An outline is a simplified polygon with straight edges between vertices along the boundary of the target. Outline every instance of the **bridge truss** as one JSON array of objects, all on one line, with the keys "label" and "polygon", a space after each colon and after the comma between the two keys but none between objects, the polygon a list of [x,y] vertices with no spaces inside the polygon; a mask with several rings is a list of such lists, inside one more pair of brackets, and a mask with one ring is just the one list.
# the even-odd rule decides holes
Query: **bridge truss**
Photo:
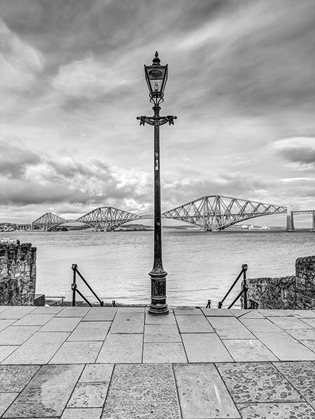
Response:
[{"label": "bridge truss", "polygon": [[232,225],[257,217],[285,213],[287,212],[287,207],[280,206],[258,202],[235,198],[216,195],[203,197],[161,214],[164,217],[191,223],[198,226],[203,230],[214,231],[222,230]]},{"label": "bridge truss", "polygon": [[127,222],[134,220],[138,220],[141,216],[112,207],[101,207],[96,209],[77,219],[78,222],[84,223],[90,226],[97,231],[110,231]]},{"label": "bridge truss", "polygon": [[66,222],[67,220],[50,212],[51,213],[46,213],[37,219],[33,222],[32,223],[32,230],[35,230],[48,231],[57,226],[61,224]]}]

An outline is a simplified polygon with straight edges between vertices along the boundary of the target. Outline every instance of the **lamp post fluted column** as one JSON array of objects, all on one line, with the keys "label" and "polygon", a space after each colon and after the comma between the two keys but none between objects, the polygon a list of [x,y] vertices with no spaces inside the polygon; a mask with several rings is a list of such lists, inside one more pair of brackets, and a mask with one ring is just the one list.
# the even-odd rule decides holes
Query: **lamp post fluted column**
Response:
[{"label": "lamp post fluted column", "polygon": [[[154,126],[154,261],[152,270],[149,274],[151,279],[151,303],[149,309],[149,313],[156,315],[161,315],[168,314],[169,310],[166,301],[166,280],[167,272],[164,270],[162,260],[162,240],[161,217],[161,194],[160,171],[160,126],[166,124],[173,125],[177,116],[170,116],[160,117],[160,104],[163,100],[163,93],[167,78],[167,66],[160,66],[160,61],[156,52],[153,62],[153,66],[149,67],[145,66],[146,76],[150,92],[150,100],[154,104],[153,109],[154,113],[153,117],[140,116],[136,118],[140,121],[140,125],[148,124]],[[160,90],[155,87],[159,82]],[[150,79],[151,73],[155,77]],[[159,69],[165,70],[164,73]],[[158,78],[160,73],[162,77]]]}]

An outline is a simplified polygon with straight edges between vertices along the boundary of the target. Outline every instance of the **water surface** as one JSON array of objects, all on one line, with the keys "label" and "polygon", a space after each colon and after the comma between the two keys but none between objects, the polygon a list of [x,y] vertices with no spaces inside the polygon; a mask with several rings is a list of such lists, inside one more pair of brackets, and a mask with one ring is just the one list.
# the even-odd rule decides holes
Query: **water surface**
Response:
[{"label": "water surface", "polygon": [[[294,275],[296,257],[314,255],[315,233],[307,231],[298,231],[290,233],[283,231],[227,231],[214,233],[195,230],[174,230],[163,230],[163,266],[168,273],[167,280],[167,300],[170,305],[205,305],[208,299],[212,299],[212,307],[216,306],[240,271],[242,264],[248,263],[247,277],[272,277]],[[101,298],[106,302],[115,301],[126,304],[146,304],[150,302],[150,280],[148,274],[153,264],[153,232],[122,232],[68,231],[70,232],[12,232],[0,235],[18,239],[22,242],[30,242],[37,247],[37,293],[43,293],[50,296],[55,295],[71,298],[72,263],[78,264],[79,269]],[[92,294],[79,283],[79,287],[89,298]]]}]

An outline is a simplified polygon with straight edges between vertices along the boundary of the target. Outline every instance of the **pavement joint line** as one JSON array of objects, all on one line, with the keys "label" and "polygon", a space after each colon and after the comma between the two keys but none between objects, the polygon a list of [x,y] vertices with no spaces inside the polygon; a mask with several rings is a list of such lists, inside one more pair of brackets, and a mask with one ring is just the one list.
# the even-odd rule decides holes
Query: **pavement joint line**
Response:
[{"label": "pavement joint line", "polygon": [[[181,342],[184,352],[187,362],[189,363],[189,361],[187,351],[183,341],[182,333],[181,335],[177,319],[176,313],[174,310],[174,315],[176,324],[178,331],[179,334],[181,339]],[[174,371],[174,375],[175,377],[175,373]]]},{"label": "pavement joint line", "polygon": [[[175,386],[176,393],[177,397],[178,405],[180,413],[180,418],[183,419],[183,413],[182,408],[180,402],[180,397],[179,393],[178,386],[176,379],[174,367],[176,364],[177,363],[172,363],[171,366],[172,366],[172,370]],[[186,357],[188,361],[187,354],[186,356]]]},{"label": "pavement joint line", "polygon": [[[229,389],[226,384],[226,383],[217,366],[217,362],[213,363],[218,374],[221,379],[222,383],[223,383],[226,390],[234,404],[234,405],[240,416],[241,419],[242,417],[240,411],[237,406],[236,402],[235,402]],[[240,363],[238,362],[228,362],[231,363]]]},{"label": "pavement joint line", "polygon": [[113,379],[114,373],[116,369],[116,362],[115,364],[114,362],[113,367],[107,391],[102,408],[101,413],[100,419],[101,418],[102,420],[105,407],[106,403],[109,395],[111,386],[113,382]]}]

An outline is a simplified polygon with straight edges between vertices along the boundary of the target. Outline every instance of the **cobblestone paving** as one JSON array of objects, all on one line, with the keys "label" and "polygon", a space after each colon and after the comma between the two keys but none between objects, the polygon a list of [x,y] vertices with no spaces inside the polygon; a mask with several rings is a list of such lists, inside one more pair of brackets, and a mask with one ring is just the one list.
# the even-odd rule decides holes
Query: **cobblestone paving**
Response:
[{"label": "cobblestone paving", "polygon": [[[315,327],[311,321],[315,318],[315,311],[244,311],[185,309],[177,308],[165,316],[150,316],[144,308],[42,308],[0,307],[0,417],[5,418],[292,418],[315,418]],[[289,349],[282,343],[290,343]]]}]

